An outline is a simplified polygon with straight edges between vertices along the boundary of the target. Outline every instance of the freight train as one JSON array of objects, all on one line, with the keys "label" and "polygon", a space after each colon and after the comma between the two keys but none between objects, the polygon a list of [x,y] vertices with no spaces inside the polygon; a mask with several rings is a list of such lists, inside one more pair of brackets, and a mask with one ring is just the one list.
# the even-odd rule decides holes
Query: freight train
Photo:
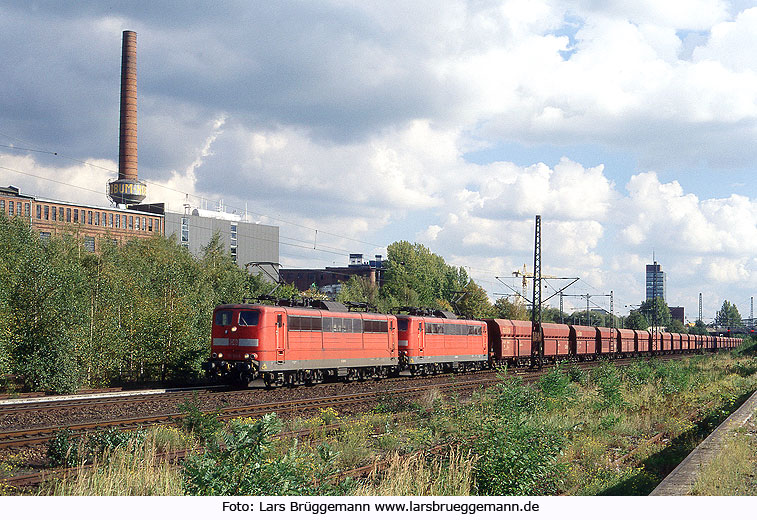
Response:
[{"label": "freight train", "polygon": [[[459,318],[445,311],[384,314],[365,312],[351,312],[342,303],[317,301],[308,306],[245,304],[220,305],[213,311],[211,357],[202,366],[210,379],[245,385],[261,379],[267,387],[318,383],[328,380],[351,380],[377,379],[405,374],[414,375],[469,371],[530,364],[532,347],[532,322],[501,319],[472,320]],[[735,348],[742,342],[739,338],[707,336],[662,332],[655,334],[637,330],[542,323],[541,330],[543,341],[543,360],[549,362],[710,351]]]}]

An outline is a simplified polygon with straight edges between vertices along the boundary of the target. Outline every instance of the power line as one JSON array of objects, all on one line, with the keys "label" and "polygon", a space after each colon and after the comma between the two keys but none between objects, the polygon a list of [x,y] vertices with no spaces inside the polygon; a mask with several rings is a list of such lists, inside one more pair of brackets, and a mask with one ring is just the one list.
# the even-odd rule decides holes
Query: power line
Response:
[{"label": "power line", "polygon": [[[312,227],[259,213],[231,205],[225,205],[227,207],[276,221],[310,230],[315,232],[376,247],[384,248],[385,246],[346,236],[317,229]],[[78,159],[58,152],[27,148],[18,148],[6,145],[0,145],[6,148],[48,154],[67,159],[89,166],[100,169],[118,175],[119,171],[99,165]],[[176,189],[154,181],[149,181],[142,179],[145,184],[159,187],[163,189],[187,196],[191,196],[199,200],[216,204],[220,206],[222,201],[214,201],[203,196]],[[35,144],[18,138],[15,138],[1,132],[0,135],[10,139],[17,140],[31,145]],[[42,177],[36,177],[45,180],[52,180]],[[78,188],[93,191],[85,188]],[[17,171],[17,173],[26,173]]]}]

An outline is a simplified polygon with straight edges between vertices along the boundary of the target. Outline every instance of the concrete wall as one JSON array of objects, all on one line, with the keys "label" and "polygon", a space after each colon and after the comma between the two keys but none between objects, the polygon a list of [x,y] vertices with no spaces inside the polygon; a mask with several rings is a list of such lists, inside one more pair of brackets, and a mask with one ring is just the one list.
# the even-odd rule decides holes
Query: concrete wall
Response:
[{"label": "concrete wall", "polygon": [[[166,212],[165,214],[165,235],[169,237],[174,236],[177,243],[186,246],[194,256],[201,256],[203,248],[209,243],[215,231],[219,232],[226,251],[231,254],[233,225],[236,225],[236,263],[243,268],[248,262],[279,262],[279,227],[238,221],[234,221],[189,214]],[[186,219],[186,227],[182,233],[182,219]]]}]

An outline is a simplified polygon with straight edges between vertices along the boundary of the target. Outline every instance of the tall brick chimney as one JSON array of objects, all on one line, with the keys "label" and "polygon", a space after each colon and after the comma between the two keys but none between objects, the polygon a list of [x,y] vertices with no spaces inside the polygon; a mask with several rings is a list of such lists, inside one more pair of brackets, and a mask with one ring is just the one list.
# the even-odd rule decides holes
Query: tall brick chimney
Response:
[{"label": "tall brick chimney", "polygon": [[120,113],[119,148],[119,168],[118,179],[109,183],[108,188],[108,194],[113,203],[129,205],[140,203],[146,197],[146,185],[138,180],[137,172],[138,168],[137,153],[137,81],[136,58],[136,33],[132,31],[123,31],[121,78]]}]

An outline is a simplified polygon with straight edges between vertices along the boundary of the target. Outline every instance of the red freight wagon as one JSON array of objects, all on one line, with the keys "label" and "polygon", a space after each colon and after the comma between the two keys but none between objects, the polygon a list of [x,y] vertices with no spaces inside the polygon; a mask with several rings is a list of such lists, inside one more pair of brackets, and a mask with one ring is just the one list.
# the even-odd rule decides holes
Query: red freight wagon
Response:
[{"label": "red freight wagon", "polygon": [[679,333],[671,333],[672,338],[671,345],[671,350],[675,351],[679,351],[682,349],[681,344],[681,334]]},{"label": "red freight wagon", "polygon": [[681,334],[681,349],[682,351],[686,351],[690,350],[689,346],[691,335],[687,334]]},{"label": "red freight wagon", "polygon": [[663,343],[662,333],[658,330],[656,333],[654,329],[650,333],[650,343],[652,352],[658,352],[662,351]]},{"label": "red freight wagon", "polygon": [[580,357],[583,356],[594,356],[597,352],[596,348],[597,340],[597,332],[594,327],[570,325],[570,336],[571,346],[575,349],[574,354]]},{"label": "red freight wagon", "polygon": [[612,329],[604,327],[596,327],[598,344],[599,348],[598,352],[602,354],[613,354],[617,352],[617,343],[615,339],[615,329]]},{"label": "red freight wagon", "polygon": [[569,325],[549,323],[542,323],[542,328],[544,351],[544,356],[551,359],[555,359],[567,357],[571,355],[570,330]]},{"label": "red freight wagon", "polygon": [[509,320],[501,319],[486,320],[489,332],[489,349],[492,361],[498,364],[515,362],[520,358],[530,358],[532,341],[532,325],[530,321]]},{"label": "red freight wagon", "polygon": [[410,370],[412,374],[446,371],[455,371],[484,368],[488,361],[487,324],[481,321],[425,316],[404,316],[398,316],[400,361],[402,368]]},{"label": "red freight wagon", "polygon": [[351,379],[370,377],[384,377],[398,370],[397,321],[394,316],[368,313],[349,313],[342,305],[330,303],[332,311],[303,307],[283,307],[245,304],[239,305],[222,305],[215,308],[212,329],[212,358],[203,366],[210,376],[220,376],[246,383],[261,376],[267,386],[318,382],[328,377]]},{"label": "red freight wagon", "polygon": [[629,329],[617,329],[617,351],[625,354],[628,353],[633,353],[635,350],[635,335],[633,330]]},{"label": "red freight wagon", "polygon": [[649,352],[651,347],[651,336],[649,332],[645,330],[634,330],[634,336],[635,346],[636,352],[642,353],[643,352]]},{"label": "red freight wagon", "polygon": [[665,352],[670,352],[672,349],[672,333],[666,332],[662,332],[659,334],[661,343],[661,350]]}]

